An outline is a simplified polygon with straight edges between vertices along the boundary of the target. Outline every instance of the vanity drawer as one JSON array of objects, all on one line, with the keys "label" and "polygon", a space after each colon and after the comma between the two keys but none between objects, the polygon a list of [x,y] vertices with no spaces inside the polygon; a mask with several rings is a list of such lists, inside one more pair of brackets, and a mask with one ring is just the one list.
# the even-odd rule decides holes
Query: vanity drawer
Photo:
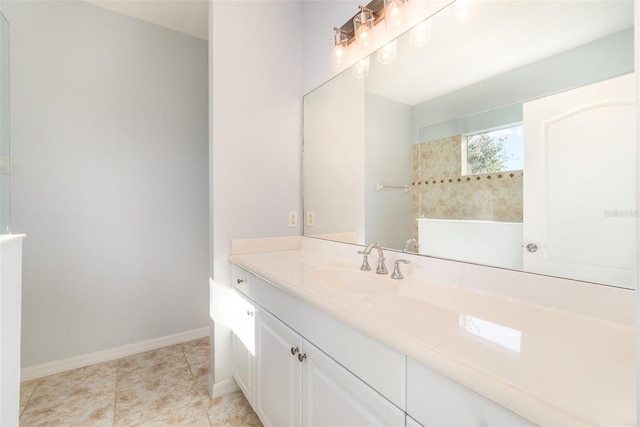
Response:
[{"label": "vanity drawer", "polygon": [[255,281],[257,278],[255,275],[237,266],[232,264],[231,266],[231,270],[232,286],[240,292],[252,299],[255,300]]},{"label": "vanity drawer", "polygon": [[406,356],[358,332],[319,310],[301,301],[260,278],[254,276],[255,301],[305,338],[401,409],[405,409]]}]

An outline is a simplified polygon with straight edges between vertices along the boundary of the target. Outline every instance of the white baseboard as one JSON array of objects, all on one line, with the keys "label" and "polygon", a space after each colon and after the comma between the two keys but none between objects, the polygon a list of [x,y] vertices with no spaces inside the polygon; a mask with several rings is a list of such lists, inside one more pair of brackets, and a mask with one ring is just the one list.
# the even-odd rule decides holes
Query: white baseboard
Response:
[{"label": "white baseboard", "polygon": [[209,336],[210,332],[210,327],[205,327],[167,336],[122,346],[97,352],[72,357],[21,369],[21,381],[25,381],[99,363],[115,360],[125,357],[171,345],[177,344]]},{"label": "white baseboard", "polygon": [[209,375],[209,395],[212,400],[225,395],[239,390],[239,388],[234,379],[232,378],[216,383],[214,383],[211,375]]}]

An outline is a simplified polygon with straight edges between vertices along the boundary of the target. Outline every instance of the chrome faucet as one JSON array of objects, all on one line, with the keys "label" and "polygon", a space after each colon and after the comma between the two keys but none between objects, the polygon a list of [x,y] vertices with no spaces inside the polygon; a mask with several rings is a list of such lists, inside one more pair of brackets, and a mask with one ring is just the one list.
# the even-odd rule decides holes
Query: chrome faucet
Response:
[{"label": "chrome faucet", "polygon": [[405,244],[402,252],[405,253],[407,253],[408,252],[410,247],[413,246],[416,253],[417,251],[418,253],[419,245],[416,239],[412,238],[411,238],[407,240]]},{"label": "chrome faucet", "polygon": [[376,269],[376,274],[387,274],[388,271],[384,263],[385,259],[382,249],[378,243],[374,242],[368,245],[364,250],[357,252],[363,255],[363,261],[360,270],[367,271],[371,270],[368,259],[368,255],[370,255],[372,249],[377,249],[378,253],[378,265]]},{"label": "chrome faucet", "polygon": [[394,265],[394,269],[391,275],[392,280],[393,279],[400,279],[404,278],[400,270],[400,265],[398,264],[402,263],[409,264],[410,262],[409,260],[403,259],[397,259]]}]

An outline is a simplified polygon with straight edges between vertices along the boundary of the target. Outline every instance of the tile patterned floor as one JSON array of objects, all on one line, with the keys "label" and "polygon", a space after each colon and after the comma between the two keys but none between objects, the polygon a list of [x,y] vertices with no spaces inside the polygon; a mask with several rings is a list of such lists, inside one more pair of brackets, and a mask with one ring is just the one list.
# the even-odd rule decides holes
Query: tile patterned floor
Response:
[{"label": "tile patterned floor", "polygon": [[209,337],[181,344],[174,345],[112,361],[73,370],[50,376],[23,382],[21,388],[20,427],[39,426],[55,427],[60,426],[113,427],[136,426],[154,427],[171,426],[200,427],[263,426],[240,391],[213,400],[209,399],[207,388],[209,368]]}]

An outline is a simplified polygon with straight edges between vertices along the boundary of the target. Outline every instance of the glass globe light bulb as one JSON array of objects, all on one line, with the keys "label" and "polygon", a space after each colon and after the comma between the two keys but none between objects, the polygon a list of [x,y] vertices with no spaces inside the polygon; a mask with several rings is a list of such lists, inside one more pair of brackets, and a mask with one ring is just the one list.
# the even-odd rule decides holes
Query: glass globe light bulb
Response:
[{"label": "glass globe light bulb", "polygon": [[362,79],[368,77],[369,73],[370,57],[366,57],[355,64],[352,70],[352,76],[358,79]]},{"label": "glass globe light bulb", "polygon": [[373,28],[374,24],[374,17],[372,13],[367,11],[364,8],[361,13],[355,16],[353,22],[354,23],[355,35],[356,42],[358,49],[363,50],[367,50],[372,43],[372,38],[373,34],[371,32]]},{"label": "glass globe light bulb", "polygon": [[405,10],[404,6],[405,0],[385,0],[385,22],[392,27],[397,28],[403,26],[405,23]]},{"label": "glass globe light bulb", "polygon": [[369,29],[365,26],[361,26],[358,30],[358,31],[356,35],[358,41],[363,43],[368,44],[369,33]]},{"label": "glass globe light bulb", "polygon": [[410,45],[416,47],[421,47],[425,46],[429,42],[431,35],[431,21],[423,21],[412,29],[410,33]]},{"label": "glass globe light bulb", "polygon": [[346,55],[345,48],[340,44],[334,46],[332,53],[332,68],[337,71],[344,69],[347,60]]},{"label": "glass globe light bulb", "polygon": [[394,62],[396,58],[397,45],[397,41],[395,40],[385,45],[377,51],[376,58],[379,63],[385,64],[389,64]]}]

